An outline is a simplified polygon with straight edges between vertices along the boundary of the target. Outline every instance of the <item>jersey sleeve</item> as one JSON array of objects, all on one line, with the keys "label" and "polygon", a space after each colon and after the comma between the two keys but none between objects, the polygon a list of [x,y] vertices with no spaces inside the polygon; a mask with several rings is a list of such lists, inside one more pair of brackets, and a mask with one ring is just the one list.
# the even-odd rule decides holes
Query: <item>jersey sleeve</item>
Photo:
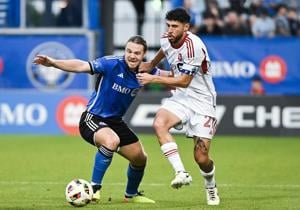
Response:
[{"label": "jersey sleeve", "polygon": [[107,61],[105,57],[103,57],[90,61],[89,62],[91,69],[92,74],[105,74],[105,70],[107,69],[106,67],[107,65]]},{"label": "jersey sleeve", "polygon": [[193,49],[193,53],[190,54],[193,55],[189,57],[189,56],[185,59],[183,64],[181,68],[182,70],[181,72],[186,74],[193,75],[197,72],[201,70],[202,70],[203,73],[206,73],[208,70],[208,58],[206,48],[201,44],[196,44],[195,42]]}]

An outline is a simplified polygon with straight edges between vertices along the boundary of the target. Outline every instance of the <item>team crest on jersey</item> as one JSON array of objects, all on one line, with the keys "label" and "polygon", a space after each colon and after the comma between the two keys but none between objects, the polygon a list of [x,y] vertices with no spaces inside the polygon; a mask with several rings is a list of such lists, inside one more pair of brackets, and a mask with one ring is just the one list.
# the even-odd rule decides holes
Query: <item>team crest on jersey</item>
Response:
[{"label": "team crest on jersey", "polygon": [[182,55],[180,52],[178,55],[178,61],[182,61],[183,60]]},{"label": "team crest on jersey", "polygon": [[133,97],[136,96],[139,90],[139,88],[135,88],[137,89],[133,89],[131,93],[132,98]]},{"label": "team crest on jersey", "polygon": [[46,42],[39,45],[33,49],[27,59],[27,63],[26,68],[28,77],[34,87],[43,90],[59,90],[64,88],[68,86],[72,81],[74,77],[74,74],[65,72],[53,67],[47,67],[40,65],[36,65],[32,63],[35,56],[39,54],[46,55],[53,57],[57,59],[69,59],[74,58],[74,55],[70,49],[64,45],[60,43],[56,42]]}]

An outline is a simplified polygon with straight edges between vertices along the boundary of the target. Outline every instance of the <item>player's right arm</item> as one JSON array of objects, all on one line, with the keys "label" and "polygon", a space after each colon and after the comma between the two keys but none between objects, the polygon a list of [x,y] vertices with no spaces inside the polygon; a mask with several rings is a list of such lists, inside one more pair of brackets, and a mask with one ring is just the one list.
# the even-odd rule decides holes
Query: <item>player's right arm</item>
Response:
[{"label": "player's right arm", "polygon": [[161,60],[165,57],[165,55],[162,49],[160,47],[160,49],[156,54],[154,58],[149,62],[144,62],[140,64],[139,68],[139,72],[150,72],[154,67],[158,65]]},{"label": "player's right arm", "polygon": [[91,69],[90,64],[86,61],[81,60],[77,59],[61,60],[55,59],[51,57],[44,55],[37,55],[34,59],[33,63],[35,64],[47,66],[45,67],[54,67],[62,70],[68,72],[74,72],[78,73],[82,72],[91,73]]}]

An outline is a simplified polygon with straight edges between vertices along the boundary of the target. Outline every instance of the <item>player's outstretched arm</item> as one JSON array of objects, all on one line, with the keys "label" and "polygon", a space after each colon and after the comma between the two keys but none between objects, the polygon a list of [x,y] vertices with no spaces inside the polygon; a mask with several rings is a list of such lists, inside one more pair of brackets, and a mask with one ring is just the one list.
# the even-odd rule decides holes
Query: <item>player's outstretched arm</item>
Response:
[{"label": "player's outstretched arm", "polygon": [[156,54],[154,58],[149,62],[144,62],[140,64],[139,68],[139,72],[150,72],[154,67],[158,65],[158,64],[165,56],[162,49],[160,49]]},{"label": "player's outstretched arm", "polygon": [[77,72],[77,73],[81,72],[85,72],[90,73],[91,71],[89,63],[86,61],[81,60],[77,59],[61,60],[55,59],[51,57],[44,55],[37,55],[34,59],[33,63],[39,65],[43,65],[47,67],[54,67],[62,70],[68,72]]}]

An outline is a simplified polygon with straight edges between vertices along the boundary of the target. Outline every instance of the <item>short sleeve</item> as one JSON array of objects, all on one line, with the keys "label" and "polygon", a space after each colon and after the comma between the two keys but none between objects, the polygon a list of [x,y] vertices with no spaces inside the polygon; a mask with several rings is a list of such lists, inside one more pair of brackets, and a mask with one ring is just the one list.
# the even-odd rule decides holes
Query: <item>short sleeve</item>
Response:
[{"label": "short sleeve", "polygon": [[92,74],[105,74],[105,69],[108,69],[106,68],[107,62],[107,61],[105,57],[103,57],[90,61],[89,62],[89,63],[91,67]]}]

